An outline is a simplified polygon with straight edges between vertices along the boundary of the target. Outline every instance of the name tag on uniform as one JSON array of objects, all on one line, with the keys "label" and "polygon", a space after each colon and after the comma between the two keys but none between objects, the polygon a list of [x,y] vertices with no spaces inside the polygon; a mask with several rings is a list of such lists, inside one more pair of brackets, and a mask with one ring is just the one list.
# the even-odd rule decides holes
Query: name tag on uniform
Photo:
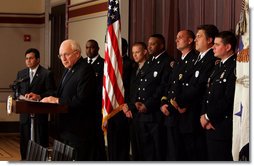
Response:
[{"label": "name tag on uniform", "polygon": [[157,71],[154,71],[153,76],[156,77],[157,77],[158,73]]}]

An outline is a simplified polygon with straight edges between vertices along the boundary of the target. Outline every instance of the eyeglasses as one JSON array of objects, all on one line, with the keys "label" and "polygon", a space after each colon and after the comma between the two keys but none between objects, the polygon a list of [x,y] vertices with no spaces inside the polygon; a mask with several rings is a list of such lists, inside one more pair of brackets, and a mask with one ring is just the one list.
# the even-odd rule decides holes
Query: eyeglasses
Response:
[{"label": "eyeglasses", "polygon": [[63,57],[70,57],[73,53],[77,51],[77,50],[72,51],[74,52],[69,53],[59,54],[58,57],[60,59]]}]

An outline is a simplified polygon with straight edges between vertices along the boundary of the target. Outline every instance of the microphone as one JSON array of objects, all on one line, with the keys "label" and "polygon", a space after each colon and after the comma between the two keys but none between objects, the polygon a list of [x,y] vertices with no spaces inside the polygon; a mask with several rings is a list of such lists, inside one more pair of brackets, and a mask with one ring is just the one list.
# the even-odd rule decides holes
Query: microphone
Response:
[{"label": "microphone", "polygon": [[30,78],[31,77],[27,76],[26,77],[18,79],[17,79],[13,82],[17,84],[18,83],[24,82],[29,80]]}]

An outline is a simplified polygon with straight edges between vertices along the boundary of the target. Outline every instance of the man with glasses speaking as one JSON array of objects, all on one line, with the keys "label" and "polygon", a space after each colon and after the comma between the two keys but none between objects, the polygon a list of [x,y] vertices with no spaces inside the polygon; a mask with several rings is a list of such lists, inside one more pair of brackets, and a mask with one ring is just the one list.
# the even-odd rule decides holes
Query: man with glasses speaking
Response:
[{"label": "man with glasses speaking", "polygon": [[59,57],[62,63],[66,69],[63,76],[60,84],[55,95],[55,97],[51,96],[42,99],[41,102],[64,104],[68,105],[69,109],[68,113],[63,113],[58,114],[57,119],[57,131],[58,139],[63,142],[75,148],[75,160],[77,161],[94,160],[94,145],[98,144],[95,142],[96,134],[96,128],[98,120],[96,120],[95,101],[96,103],[96,77],[94,72],[91,66],[85,62],[81,54],[81,50],[80,46],[76,41],[68,39],[62,42],[59,49]]}]

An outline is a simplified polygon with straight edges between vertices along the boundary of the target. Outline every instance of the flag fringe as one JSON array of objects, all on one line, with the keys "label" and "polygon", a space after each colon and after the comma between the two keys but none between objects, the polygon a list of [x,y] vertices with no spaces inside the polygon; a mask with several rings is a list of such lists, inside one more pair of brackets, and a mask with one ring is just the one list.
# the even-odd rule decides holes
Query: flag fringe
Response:
[{"label": "flag fringe", "polygon": [[240,62],[249,62],[249,47],[247,48],[242,50],[238,53],[237,57],[237,61]]},{"label": "flag fringe", "polygon": [[119,106],[113,110],[106,116],[103,118],[102,123],[102,129],[104,133],[104,136],[107,132],[107,124],[108,120],[114,116],[115,115],[122,110],[123,104]]}]

